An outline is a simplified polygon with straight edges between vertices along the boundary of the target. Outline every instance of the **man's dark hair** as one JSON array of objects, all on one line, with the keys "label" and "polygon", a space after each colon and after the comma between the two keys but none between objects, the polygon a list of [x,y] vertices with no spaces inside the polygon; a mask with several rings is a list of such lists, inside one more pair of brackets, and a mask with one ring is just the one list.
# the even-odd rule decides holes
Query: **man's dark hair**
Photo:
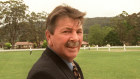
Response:
[{"label": "man's dark hair", "polygon": [[54,34],[55,26],[56,28],[55,23],[57,22],[55,22],[57,18],[63,16],[67,16],[73,19],[78,19],[82,22],[80,23],[83,23],[83,21],[85,14],[84,12],[80,12],[80,11],[76,9],[66,5],[59,5],[61,6],[57,6],[49,15],[47,19],[46,25],[48,32],[49,30],[51,34]]}]

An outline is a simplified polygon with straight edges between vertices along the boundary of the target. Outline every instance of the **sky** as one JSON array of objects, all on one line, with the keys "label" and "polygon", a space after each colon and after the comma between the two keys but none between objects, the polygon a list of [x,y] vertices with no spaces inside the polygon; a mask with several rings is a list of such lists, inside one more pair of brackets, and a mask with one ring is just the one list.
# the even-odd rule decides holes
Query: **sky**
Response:
[{"label": "sky", "polygon": [[78,9],[83,12],[86,12],[86,17],[92,18],[93,17],[112,17],[118,15],[122,13],[122,11],[124,11],[128,12],[128,14],[136,13],[140,12],[140,0],[24,0],[25,3],[28,7],[29,5],[29,11],[40,12],[44,11],[48,13],[49,13],[57,6],[62,4],[66,4],[70,6]]}]

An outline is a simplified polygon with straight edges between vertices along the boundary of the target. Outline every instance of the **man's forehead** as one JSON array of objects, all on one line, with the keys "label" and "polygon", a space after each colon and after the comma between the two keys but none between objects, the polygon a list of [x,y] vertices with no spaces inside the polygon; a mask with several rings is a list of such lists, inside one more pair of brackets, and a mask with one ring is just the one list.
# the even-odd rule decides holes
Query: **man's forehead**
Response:
[{"label": "man's forehead", "polygon": [[70,17],[66,16],[60,16],[62,17],[58,17],[56,21],[56,25],[61,25],[59,24],[63,25],[67,25],[72,24],[78,26],[76,25],[81,25],[81,23],[80,19],[74,19]]},{"label": "man's forehead", "polygon": [[66,25],[68,26],[63,26],[62,29],[72,30],[76,29],[74,30],[80,30],[78,29],[82,30],[83,29],[81,24],[81,26],[70,26]]},{"label": "man's forehead", "polygon": [[70,30],[75,29],[82,29],[82,24],[80,20],[81,19],[74,19],[70,17],[66,16],[62,16],[62,17],[57,18],[56,23],[56,28],[59,29],[57,28],[62,29],[66,29]]}]

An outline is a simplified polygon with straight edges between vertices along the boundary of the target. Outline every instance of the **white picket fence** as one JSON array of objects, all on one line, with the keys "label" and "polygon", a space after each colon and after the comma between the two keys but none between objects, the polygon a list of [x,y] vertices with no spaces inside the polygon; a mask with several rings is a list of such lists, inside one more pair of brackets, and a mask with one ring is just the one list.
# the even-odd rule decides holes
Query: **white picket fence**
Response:
[{"label": "white picket fence", "polygon": [[97,44],[95,47],[89,47],[91,46],[87,47],[82,47],[80,48],[85,50],[88,49],[88,50],[93,49],[97,51],[102,50],[100,49],[104,49],[108,51],[111,51],[111,48],[112,50],[117,49],[125,51],[132,49],[135,49],[136,47],[136,50],[140,51],[140,46],[124,46],[126,45],[122,46],[109,46],[111,45],[99,47]]},{"label": "white picket fence", "polygon": [[27,51],[40,50],[45,50],[45,48],[41,48],[37,49],[11,49],[3,50],[5,49],[0,49],[0,52],[4,52],[11,51]]},{"label": "white picket fence", "polygon": [[[119,49],[120,51],[120,49],[124,51],[127,51],[129,49],[135,49],[136,48],[139,52],[140,50],[140,46],[124,46],[126,45],[122,46],[109,46],[111,45],[100,47],[97,45],[94,47],[89,47],[91,46],[87,47],[81,47],[80,49],[88,50],[93,49],[96,51],[100,51],[100,50],[104,49],[108,51],[110,51],[114,49]],[[10,49],[8,50],[0,49],[0,52],[13,51],[30,51],[30,49]],[[38,49],[31,49],[34,50],[45,50],[45,48],[40,48]]]}]

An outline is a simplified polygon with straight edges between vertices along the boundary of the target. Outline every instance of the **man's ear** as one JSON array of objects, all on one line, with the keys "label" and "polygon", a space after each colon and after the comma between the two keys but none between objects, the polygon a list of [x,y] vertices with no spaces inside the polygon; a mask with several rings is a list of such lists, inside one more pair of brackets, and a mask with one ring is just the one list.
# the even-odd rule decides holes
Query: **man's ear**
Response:
[{"label": "man's ear", "polygon": [[46,38],[49,46],[50,46],[54,45],[52,44],[51,35],[52,35],[47,29],[46,32]]},{"label": "man's ear", "polygon": [[48,41],[50,37],[50,33],[47,29],[46,32],[45,31],[47,41]]}]

